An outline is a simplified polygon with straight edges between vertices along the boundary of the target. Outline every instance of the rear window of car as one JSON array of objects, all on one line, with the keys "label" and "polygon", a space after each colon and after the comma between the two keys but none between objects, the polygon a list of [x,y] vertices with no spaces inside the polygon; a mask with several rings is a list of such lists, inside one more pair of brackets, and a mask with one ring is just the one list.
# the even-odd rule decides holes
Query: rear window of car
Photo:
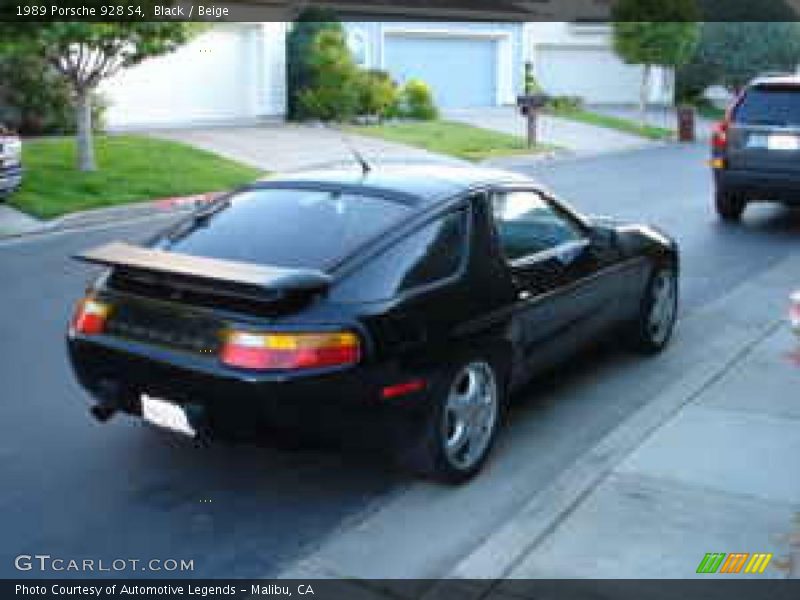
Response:
[{"label": "rear window of car", "polygon": [[742,101],[733,113],[733,120],[738,123],[754,125],[800,126],[800,86],[787,86],[768,86],[754,87],[747,91]]},{"label": "rear window of car", "polygon": [[175,231],[166,245],[172,251],[194,255],[283,267],[324,269],[404,218],[411,209],[406,205],[383,197],[329,191],[294,189],[261,189],[245,191],[232,197],[230,203],[206,219],[198,219]]}]

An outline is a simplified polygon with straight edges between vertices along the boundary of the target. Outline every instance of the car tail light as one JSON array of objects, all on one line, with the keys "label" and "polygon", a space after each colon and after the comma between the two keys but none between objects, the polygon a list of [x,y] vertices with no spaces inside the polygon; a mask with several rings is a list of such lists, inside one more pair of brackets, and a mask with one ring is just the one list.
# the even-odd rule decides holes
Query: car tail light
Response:
[{"label": "car tail light", "polygon": [[712,134],[711,142],[714,149],[722,150],[727,149],[729,124],[730,124],[727,118],[715,125]]},{"label": "car tail light", "polygon": [[71,329],[76,333],[84,335],[96,335],[102,333],[111,309],[109,305],[89,296],[80,301],[77,307],[71,323]]},{"label": "car tail light", "polygon": [[351,332],[305,333],[259,333],[239,331],[232,331],[227,333],[219,358],[224,364],[239,368],[257,370],[293,370],[352,365],[359,361],[361,354],[361,347],[359,337]]}]

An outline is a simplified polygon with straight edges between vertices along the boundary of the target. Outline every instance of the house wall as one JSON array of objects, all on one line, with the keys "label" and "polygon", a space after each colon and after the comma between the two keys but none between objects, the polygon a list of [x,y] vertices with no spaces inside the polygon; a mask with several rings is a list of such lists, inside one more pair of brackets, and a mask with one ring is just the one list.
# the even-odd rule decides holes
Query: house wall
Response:
[{"label": "house wall", "polygon": [[[642,66],[628,65],[618,58],[613,50],[610,24],[578,24],[562,22],[538,22],[525,24],[526,60],[532,61],[537,80],[546,92],[555,95],[580,95],[587,103],[612,104],[631,104],[639,101]],[[674,93],[673,77],[670,70],[656,68],[651,71],[649,87],[649,100],[654,103],[671,103]]]},{"label": "house wall", "polygon": [[278,22],[216,25],[173,53],[150,59],[134,67],[124,70],[101,86],[100,90],[109,104],[106,116],[107,127],[112,130],[253,121],[260,117],[285,115],[285,42],[286,24]]}]

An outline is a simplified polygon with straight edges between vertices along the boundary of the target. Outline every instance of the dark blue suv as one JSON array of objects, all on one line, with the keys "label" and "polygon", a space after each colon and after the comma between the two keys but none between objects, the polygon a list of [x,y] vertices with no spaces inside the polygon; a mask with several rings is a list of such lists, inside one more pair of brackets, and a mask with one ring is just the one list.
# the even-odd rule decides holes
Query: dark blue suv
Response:
[{"label": "dark blue suv", "polygon": [[749,84],[729,109],[725,119],[717,125],[712,138],[712,166],[714,170],[716,210],[721,218],[728,221],[739,221],[748,203],[766,201],[800,205],[800,75],[759,77]]}]

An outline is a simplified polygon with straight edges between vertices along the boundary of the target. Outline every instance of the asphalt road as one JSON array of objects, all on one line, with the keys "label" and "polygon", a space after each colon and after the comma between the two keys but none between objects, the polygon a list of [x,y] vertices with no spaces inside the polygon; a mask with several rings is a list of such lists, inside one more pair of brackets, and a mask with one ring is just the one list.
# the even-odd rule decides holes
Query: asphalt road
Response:
[{"label": "asphalt road", "polygon": [[[164,224],[163,219],[141,223],[0,242],[0,515],[0,578],[48,575],[15,571],[13,561],[18,554],[43,554],[70,559],[194,559],[194,571],[176,575],[196,577],[250,577],[271,575],[406,494],[432,489],[431,484],[415,482],[368,457],[316,450],[290,451],[271,447],[229,446],[195,447],[189,442],[145,427],[125,417],[100,426],[88,417],[85,398],[68,371],[63,340],[65,325],[90,271],[67,258],[76,251],[109,239],[143,239]],[[654,223],[677,237],[682,247],[684,316],[766,269],[796,248],[800,214],[769,206],[750,208],[742,227],[722,226],[711,212],[709,176],[704,165],[704,147],[660,148],[632,153],[539,166],[533,173],[582,211]],[[546,402],[523,401],[514,412],[512,432],[498,450],[500,457],[490,465],[489,482],[514,477],[513,461],[521,461],[544,484],[647,398],[645,393],[626,399],[623,389],[607,404],[576,401],[570,391],[580,385],[601,386],[621,370],[636,368],[630,358],[611,354],[598,365],[588,358],[558,373],[558,383],[547,382]],[[456,551],[485,535],[524,497],[525,490],[515,481],[506,501],[501,494],[474,513],[448,546],[448,535],[427,535],[428,550],[443,560],[454,560]],[[533,433],[547,451],[521,456],[515,440]],[[158,577],[168,573],[123,571],[120,575]],[[447,490],[434,490],[437,495],[456,494]]]}]

